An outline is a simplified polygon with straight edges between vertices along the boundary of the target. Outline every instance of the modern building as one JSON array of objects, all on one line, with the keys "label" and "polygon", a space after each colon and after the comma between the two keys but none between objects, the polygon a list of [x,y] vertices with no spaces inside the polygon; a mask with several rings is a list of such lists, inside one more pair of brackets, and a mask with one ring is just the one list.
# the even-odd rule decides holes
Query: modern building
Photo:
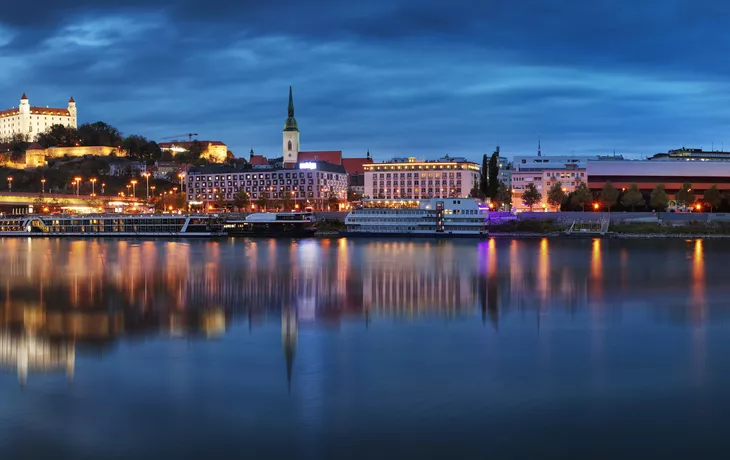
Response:
[{"label": "modern building", "polygon": [[730,161],[730,152],[710,150],[712,151],[704,151],[701,149],[688,149],[682,146],[682,148],[670,150],[666,153],[658,153],[647,159],[649,160],[654,161]]},{"label": "modern building", "polygon": [[197,141],[174,142],[159,143],[160,150],[169,152],[173,154],[185,152],[190,150],[196,142],[203,147],[203,151],[200,157],[214,163],[223,163],[226,159],[228,150],[227,145],[220,141],[196,140]]},{"label": "modern building", "polygon": [[730,190],[730,161],[644,161],[640,160],[608,161],[588,160],[586,170],[588,187],[592,190],[597,191],[601,189],[608,180],[615,188],[620,189],[628,188],[632,183],[636,183],[639,189],[644,192],[650,192],[659,184],[663,184],[667,193],[672,196],[680,189],[683,183],[689,183],[696,196],[701,196],[706,190],[714,185],[721,191]]},{"label": "modern building", "polygon": [[386,199],[401,198],[416,199],[454,197],[465,197],[469,196],[473,188],[479,185],[480,173],[480,166],[463,158],[455,158],[447,156],[433,161],[420,161],[415,158],[396,158],[389,162],[381,163],[363,164],[364,178],[364,196],[368,198],[382,198]]},{"label": "modern building", "polygon": [[25,92],[21,98],[19,106],[6,110],[0,111],[0,138],[9,138],[15,134],[27,135],[30,140],[36,140],[38,135],[46,131],[52,126],[58,124],[68,127],[77,128],[77,111],[76,104],[72,96],[70,99],[66,108],[55,108],[35,106],[31,106]]},{"label": "modern building", "polygon": [[233,201],[239,190],[247,193],[252,203],[263,198],[271,201],[289,199],[302,208],[309,206],[324,209],[332,195],[342,202],[346,199],[347,187],[347,175],[343,167],[323,162],[302,162],[294,168],[235,168],[227,166],[192,167],[187,174],[186,190],[189,204],[198,205],[217,200]]},{"label": "modern building", "polygon": [[542,197],[542,201],[534,206],[532,210],[541,209],[548,210],[547,195],[548,190],[557,182],[561,182],[563,190],[567,193],[574,191],[580,184],[586,180],[586,162],[591,158],[597,158],[593,156],[544,156],[540,154],[527,156],[514,156],[513,167],[511,174],[513,208],[522,211],[529,210],[529,207],[523,204],[522,196],[528,184],[533,183]]}]

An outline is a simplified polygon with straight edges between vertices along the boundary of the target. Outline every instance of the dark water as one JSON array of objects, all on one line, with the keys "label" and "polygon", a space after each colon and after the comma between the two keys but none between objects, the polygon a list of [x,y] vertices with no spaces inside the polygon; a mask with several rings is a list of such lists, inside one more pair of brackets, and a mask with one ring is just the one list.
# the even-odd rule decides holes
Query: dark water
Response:
[{"label": "dark water", "polygon": [[166,459],[171,458],[675,458],[724,457],[730,410],[730,241],[493,240],[481,242],[399,242],[348,240],[180,242],[0,239],[0,364],[0,458]]}]

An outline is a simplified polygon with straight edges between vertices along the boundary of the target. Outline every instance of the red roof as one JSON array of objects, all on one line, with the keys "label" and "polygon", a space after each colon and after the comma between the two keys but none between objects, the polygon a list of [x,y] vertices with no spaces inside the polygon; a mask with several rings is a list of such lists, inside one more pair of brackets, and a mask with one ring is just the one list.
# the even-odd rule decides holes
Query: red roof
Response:
[{"label": "red roof", "polygon": [[28,99],[25,93],[24,92],[21,98],[21,100],[26,100]]},{"label": "red roof", "polygon": [[372,164],[373,160],[370,158],[342,158],[342,165],[346,171],[348,175],[359,174],[364,174],[363,164]]},{"label": "red roof", "polygon": [[321,161],[336,165],[342,165],[342,151],[312,151],[308,152],[298,152],[298,161],[300,162]]},{"label": "red roof", "polygon": [[75,101],[73,97],[71,97],[69,101],[69,103],[75,103]]},{"label": "red roof", "polygon": [[43,146],[35,141],[28,146],[27,150],[45,150]]},{"label": "red roof", "polygon": [[252,155],[249,160],[249,164],[256,166],[264,166],[269,164],[268,160],[262,155]]},{"label": "red roof", "polygon": [[71,115],[67,108],[51,108],[43,107],[31,106],[30,111],[31,114],[54,115],[67,116],[71,116]]},{"label": "red roof", "polygon": [[11,109],[0,111],[0,117],[11,116],[15,115],[19,113],[19,109],[18,108],[14,108],[12,109]]}]

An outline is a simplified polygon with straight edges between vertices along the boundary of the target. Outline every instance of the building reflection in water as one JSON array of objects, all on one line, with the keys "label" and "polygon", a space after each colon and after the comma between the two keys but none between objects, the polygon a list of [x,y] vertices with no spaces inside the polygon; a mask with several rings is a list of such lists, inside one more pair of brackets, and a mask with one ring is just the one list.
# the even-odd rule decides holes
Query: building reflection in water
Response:
[{"label": "building reflection in water", "polygon": [[[648,273],[646,262],[623,248],[612,254],[606,240],[519,240],[449,241],[261,240],[170,242],[148,241],[43,240],[4,239],[0,257],[5,277],[0,294],[0,319],[5,331],[3,365],[16,367],[28,357],[24,375],[34,370],[40,351],[65,364],[46,368],[63,368],[74,359],[76,347],[110,347],[121,338],[161,334],[176,337],[213,338],[223,336],[231,323],[239,318],[250,326],[272,314],[281,315],[283,351],[290,380],[300,322],[333,323],[348,317],[363,318],[365,328],[376,318],[395,317],[409,319],[427,315],[444,317],[465,316],[480,312],[482,321],[498,329],[505,315],[534,316],[537,325],[557,309],[572,315],[580,310],[607,304],[606,297],[637,289],[637,274]],[[706,305],[703,242],[696,240],[691,271],[692,314],[704,318]],[[651,288],[655,280],[641,281]],[[680,277],[682,270],[670,264]]]}]

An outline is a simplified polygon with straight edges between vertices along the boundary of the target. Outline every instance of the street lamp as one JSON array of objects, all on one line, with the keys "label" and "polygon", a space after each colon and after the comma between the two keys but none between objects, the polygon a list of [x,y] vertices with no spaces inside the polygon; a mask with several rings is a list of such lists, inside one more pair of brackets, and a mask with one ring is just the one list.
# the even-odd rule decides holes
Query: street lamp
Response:
[{"label": "street lamp", "polygon": [[97,181],[97,179],[95,178],[91,178],[90,181],[92,184],[92,196],[95,196],[95,184]]},{"label": "street lamp", "polygon": [[135,180],[133,180],[130,182],[132,186],[133,196],[133,198],[136,198],[136,187],[137,181]]},{"label": "street lamp", "polygon": [[79,196],[80,192],[80,187],[81,177],[75,177],[74,179],[76,183],[77,189],[77,196]]},{"label": "street lamp", "polygon": [[44,178],[41,179],[42,187],[42,194],[46,193],[45,192],[45,187],[46,179]]},{"label": "street lamp", "polygon": [[180,188],[181,192],[184,192],[184,189],[183,180],[185,176],[185,174],[184,173],[180,173],[179,172],[178,177],[180,181]]},{"label": "street lamp", "polygon": [[105,191],[105,185],[107,184],[103,183],[101,185],[101,194],[104,195]]},{"label": "street lamp", "polygon": [[132,186],[128,184],[126,185],[127,191],[127,196],[129,196],[131,187]]},{"label": "street lamp", "polygon": [[13,179],[12,177],[8,177],[7,179],[8,183],[8,188],[10,193],[12,190],[12,183]]},{"label": "street lamp", "polygon": [[149,201],[149,176],[150,176],[149,172],[145,172],[143,175],[146,179],[146,200]]}]

